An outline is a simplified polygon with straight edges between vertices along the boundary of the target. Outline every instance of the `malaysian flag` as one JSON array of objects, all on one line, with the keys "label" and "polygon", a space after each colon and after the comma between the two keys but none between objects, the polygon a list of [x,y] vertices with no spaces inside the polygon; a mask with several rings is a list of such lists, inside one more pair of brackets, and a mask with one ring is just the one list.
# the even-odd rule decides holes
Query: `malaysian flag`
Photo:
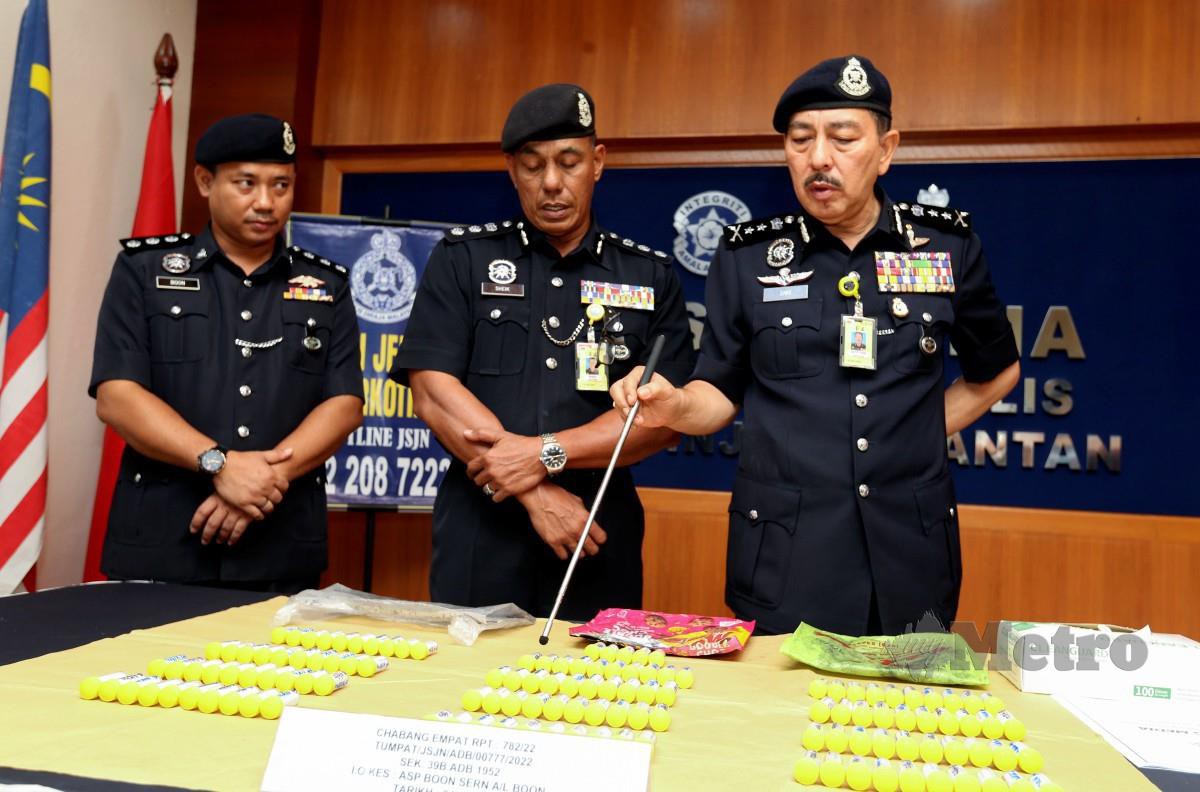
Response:
[{"label": "malaysian flag", "polygon": [[12,593],[30,573],[40,553],[45,510],[47,474],[47,342],[51,151],[51,84],[46,0],[30,0],[21,19],[0,173],[0,373],[0,594]]}]

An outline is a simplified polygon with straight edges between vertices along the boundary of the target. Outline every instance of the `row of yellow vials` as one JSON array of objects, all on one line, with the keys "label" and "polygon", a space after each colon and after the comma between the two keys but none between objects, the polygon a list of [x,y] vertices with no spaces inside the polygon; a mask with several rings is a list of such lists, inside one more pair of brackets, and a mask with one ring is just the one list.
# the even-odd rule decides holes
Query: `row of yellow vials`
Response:
[{"label": "row of yellow vials", "polygon": [[905,703],[893,708],[882,702],[871,705],[865,701],[851,703],[847,697],[835,703],[833,699],[826,697],[809,705],[808,716],[815,723],[833,722],[840,725],[873,726],[884,728],[894,727],[907,731],[919,731],[926,734],[939,733],[951,736],[960,735],[967,737],[983,736],[989,739],[1006,738],[1012,740],[1024,740],[1027,730],[1023,722],[1006,710],[1002,709],[994,713],[982,709],[972,713],[964,708],[953,710],[942,707],[932,709],[923,705],[911,710]]},{"label": "row of yellow vials", "polygon": [[542,671],[532,672],[505,666],[490,670],[485,676],[485,683],[490,689],[526,692],[530,694],[540,693],[553,695],[562,693],[570,697],[578,696],[588,700],[593,699],[640,701],[644,703],[674,706],[680,686],[676,681],[661,683],[654,679],[644,684],[635,678],[630,680],[606,679],[598,673],[588,677],[581,674],[570,676],[566,674]]},{"label": "row of yellow vials", "polygon": [[598,675],[606,679],[615,679],[645,683],[656,681],[660,683],[675,682],[682,688],[690,688],[694,682],[694,674],[690,668],[656,663],[641,664],[619,660],[612,661],[582,657],[551,655],[524,655],[519,658],[515,667],[503,666],[493,671],[507,672],[518,671],[540,674],[559,674],[588,677]]},{"label": "row of yellow vials", "polygon": [[795,762],[792,777],[799,783],[807,785],[819,784],[832,789],[847,788],[861,791],[898,792],[1062,792],[1062,788],[1043,774],[1023,775],[1015,771],[1001,773],[988,769],[973,770],[959,765],[943,768],[935,764],[924,764],[907,761],[894,762],[880,758],[872,760],[860,757],[844,758],[838,754],[809,751]]},{"label": "row of yellow vials", "polygon": [[523,719],[514,716],[500,717],[488,713],[454,712],[443,710],[427,717],[429,720],[491,726],[529,731],[542,731],[550,733],[589,737],[614,738],[652,743],[656,741],[656,732],[649,730],[635,731],[627,726],[614,730],[606,725],[590,726],[581,723],[571,724],[560,721],[549,722],[535,718]]},{"label": "row of yellow vials", "polygon": [[[381,658],[355,657],[353,673],[344,672],[337,668],[327,670],[321,667],[307,668],[279,667],[270,663],[259,665],[252,663],[225,662],[177,655],[171,657],[152,660],[148,665],[146,674],[168,680],[199,681],[204,684],[238,685],[245,687],[273,688],[286,692],[294,690],[303,694],[317,692],[321,695],[328,695],[346,686],[351,675],[368,677],[378,673]],[[367,664],[360,669],[361,662]]]},{"label": "row of yellow vials", "polygon": [[852,705],[863,700],[872,707],[881,702],[894,709],[902,704],[913,710],[923,705],[930,709],[944,708],[953,711],[961,708],[972,714],[983,710],[995,714],[1004,709],[1004,701],[999,697],[988,693],[961,689],[905,686],[901,687],[890,683],[880,684],[873,682],[864,685],[858,682],[824,678],[817,675],[808,685],[808,696],[818,700],[830,697],[836,703],[846,698]]},{"label": "row of yellow vials", "polygon": [[972,765],[976,767],[993,767],[1004,772],[1018,768],[1024,772],[1035,773],[1043,769],[1044,759],[1040,751],[1022,742],[944,736],[913,734],[907,731],[880,729],[869,730],[863,727],[844,728],[835,724],[812,724],[805,730],[801,742],[805,749],[815,751],[825,750],[840,754],[849,752],[855,755],[914,761],[918,759],[935,764],[943,761],[951,765]]},{"label": "row of yellow vials", "polygon": [[327,673],[341,672],[350,677],[373,677],[380,672],[388,670],[391,662],[383,656],[370,656],[348,652],[335,652],[331,649],[322,650],[316,649],[294,649],[286,656],[264,656],[256,655],[250,660],[229,660],[197,658],[189,658],[185,655],[176,655],[151,661],[145,670],[157,676],[192,678],[202,679],[227,667],[245,668],[249,673],[254,667],[260,670],[289,671],[323,671]]},{"label": "row of yellow vials", "polygon": [[486,687],[465,691],[460,704],[465,711],[512,717],[539,718],[552,722],[563,721],[570,724],[585,723],[590,726],[606,725],[612,728],[626,727],[639,731],[648,728],[657,732],[667,732],[671,723],[671,712],[666,705],[628,700],[587,699],[560,694],[555,695]]},{"label": "row of yellow vials", "polygon": [[387,644],[387,653],[381,652],[378,645],[372,646],[373,652],[362,651],[362,645],[357,643],[358,649],[350,649],[348,644],[339,649],[331,646],[321,647],[295,647],[280,643],[260,644],[238,641],[209,642],[204,650],[205,659],[218,659],[223,661],[252,662],[262,665],[268,662],[300,668],[307,667],[307,658],[319,655],[325,657],[333,655],[359,655],[371,657],[424,660],[438,651],[438,644],[433,641],[394,639]]},{"label": "row of yellow vials", "polygon": [[80,685],[80,698],[148,707],[176,708],[199,711],[208,714],[217,712],[251,718],[279,719],[284,707],[299,703],[299,693],[215,683],[205,684],[199,681],[169,680],[144,674],[129,674],[119,672],[103,676],[86,678]]},{"label": "row of yellow vials", "polygon": [[334,650],[340,652],[348,651],[371,656],[377,655],[407,659],[423,660],[438,651],[438,644],[434,641],[405,638],[401,636],[322,630],[310,627],[287,626],[273,628],[270,635],[271,644],[307,649]]}]

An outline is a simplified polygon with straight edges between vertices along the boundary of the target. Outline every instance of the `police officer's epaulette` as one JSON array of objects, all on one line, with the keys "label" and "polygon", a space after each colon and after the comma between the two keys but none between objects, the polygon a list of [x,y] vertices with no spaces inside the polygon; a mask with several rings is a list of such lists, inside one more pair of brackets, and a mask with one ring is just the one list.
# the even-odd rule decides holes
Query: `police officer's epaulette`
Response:
[{"label": "police officer's epaulette", "polygon": [[805,243],[810,242],[809,230],[803,215],[794,214],[782,214],[764,218],[752,219],[741,223],[724,226],[724,236],[727,249],[733,249],[760,241],[774,240],[780,231],[796,229]]},{"label": "police officer's epaulette", "polygon": [[622,237],[614,232],[605,232],[600,235],[597,243],[598,247],[604,239],[604,244],[615,244],[630,252],[659,262],[666,265],[670,265],[671,257],[666,253],[653,249],[646,245],[637,243],[631,239]]},{"label": "police officer's epaulette", "polygon": [[939,230],[968,236],[971,232],[971,221],[969,212],[958,210],[948,207],[939,207],[916,203],[911,204],[902,202],[894,204],[903,220],[909,220]]},{"label": "police officer's epaulette", "polygon": [[193,236],[189,233],[182,233],[159,236],[137,237],[119,240],[123,249],[128,252],[141,252],[147,250],[162,249],[176,247],[192,242]]},{"label": "police officer's epaulette", "polygon": [[347,277],[349,272],[347,268],[317,254],[294,245],[288,248],[293,260],[299,259],[309,263],[323,268],[344,278]]},{"label": "police officer's epaulette", "polygon": [[501,222],[490,222],[482,225],[456,226],[447,230],[444,237],[447,242],[458,242],[509,233],[522,228],[524,222],[509,220]]}]

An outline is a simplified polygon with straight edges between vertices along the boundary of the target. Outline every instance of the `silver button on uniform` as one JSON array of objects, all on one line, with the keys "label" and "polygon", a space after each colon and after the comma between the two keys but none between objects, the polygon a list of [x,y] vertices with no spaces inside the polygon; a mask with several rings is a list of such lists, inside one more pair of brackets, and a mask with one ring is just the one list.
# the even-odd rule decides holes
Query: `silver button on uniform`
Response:
[{"label": "silver button on uniform", "polygon": [[868,450],[869,446],[868,440],[865,438],[858,438],[856,442],[856,447],[860,452],[864,452]]},{"label": "silver button on uniform", "polygon": [[793,325],[793,321],[790,316],[786,316],[781,319],[781,323],[783,327],[789,327]]},{"label": "silver button on uniform", "polygon": [[551,284],[555,287],[563,287],[563,278],[556,276],[551,279]]},{"label": "silver button on uniform", "polygon": [[546,358],[545,364],[548,369],[553,370],[557,368],[558,363],[555,358]]},{"label": "silver button on uniform", "polygon": [[863,498],[867,498],[870,493],[870,487],[866,484],[860,484],[858,488],[858,494]]},{"label": "silver button on uniform", "polygon": [[868,397],[864,394],[859,393],[855,397],[855,403],[857,407],[861,408],[865,408],[868,404]]},{"label": "silver button on uniform", "polygon": [[751,509],[748,514],[749,518],[752,520],[757,520],[759,515],[758,511],[755,509]]},{"label": "silver button on uniform", "polygon": [[622,333],[624,328],[623,325],[620,321],[615,321],[612,326],[612,331],[616,333]]},{"label": "silver button on uniform", "polygon": [[244,438],[248,437],[250,433],[250,429],[245,425],[241,425],[237,427],[237,433],[240,437]]},{"label": "silver button on uniform", "polygon": [[245,287],[249,288],[253,286],[253,282],[249,279],[248,278],[243,280],[243,283]]},{"label": "silver button on uniform", "polygon": [[142,474],[138,473],[134,475],[134,482],[136,483],[140,483],[142,479]]},{"label": "silver button on uniform", "polygon": [[492,310],[489,315],[491,319],[495,320],[500,318],[501,314],[502,314],[501,310],[497,308]]},{"label": "silver button on uniform", "polygon": [[240,314],[243,321],[248,321],[252,319],[253,315],[250,310],[243,310]]},{"label": "silver button on uniform", "polygon": [[922,320],[926,323],[931,323],[933,316],[928,312],[924,312],[922,315]]},{"label": "silver button on uniform", "polygon": [[548,319],[548,323],[551,328],[557,329],[560,325],[560,321],[558,317],[554,316],[550,316]]},{"label": "silver button on uniform", "polygon": [[170,313],[175,316],[181,315],[182,311],[181,306],[175,305],[170,308]]},{"label": "silver button on uniform", "polygon": [[252,354],[252,350],[247,347],[242,347],[241,353],[244,358],[250,358]]},{"label": "silver button on uniform", "polygon": [[243,385],[239,387],[239,392],[242,397],[249,397],[252,393],[252,389],[247,385]]},{"label": "silver button on uniform", "polygon": [[311,317],[306,320],[306,326],[311,328],[316,327],[317,323],[314,318]]}]

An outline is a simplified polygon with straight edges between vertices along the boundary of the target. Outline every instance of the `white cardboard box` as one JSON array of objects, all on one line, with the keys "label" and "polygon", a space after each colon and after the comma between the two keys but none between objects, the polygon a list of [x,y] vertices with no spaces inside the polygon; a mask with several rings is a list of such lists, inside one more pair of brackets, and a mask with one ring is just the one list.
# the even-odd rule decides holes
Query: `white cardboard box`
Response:
[{"label": "white cardboard box", "polygon": [[997,652],[991,665],[1024,692],[1082,695],[1097,698],[1153,698],[1200,703],[1200,679],[1195,672],[1200,666],[1200,643],[1181,635],[1152,633],[1148,627],[1135,631],[1126,628],[1094,625],[1019,622],[1003,621],[997,635]]}]

